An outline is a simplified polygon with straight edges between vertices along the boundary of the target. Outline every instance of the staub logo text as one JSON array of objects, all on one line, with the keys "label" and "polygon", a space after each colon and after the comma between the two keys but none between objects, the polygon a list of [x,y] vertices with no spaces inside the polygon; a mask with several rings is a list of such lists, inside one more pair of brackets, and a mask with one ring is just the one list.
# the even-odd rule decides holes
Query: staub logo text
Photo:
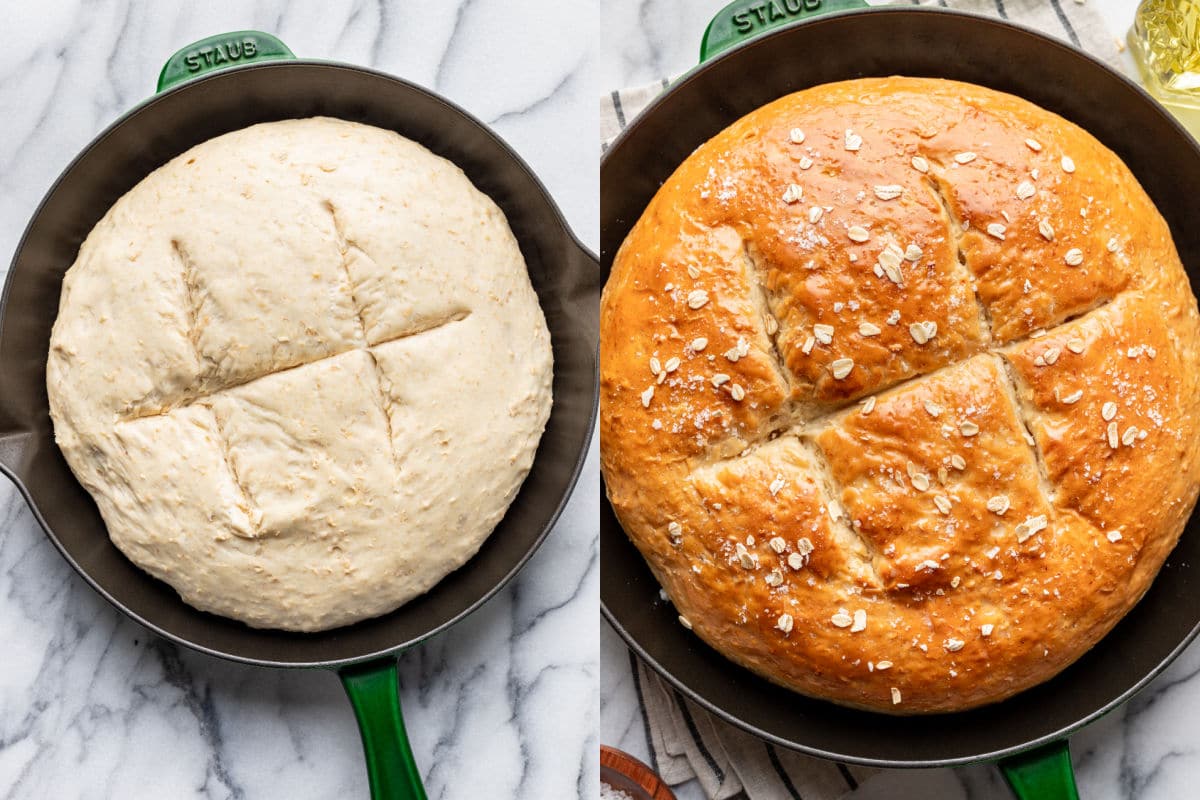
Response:
[{"label": "staub logo text", "polygon": [[223,42],[216,45],[202,47],[196,50],[188,52],[184,57],[184,61],[189,72],[196,72],[202,68],[251,59],[258,53],[257,44],[253,39],[247,38],[240,41]]},{"label": "staub logo text", "polygon": [[749,33],[756,27],[770,23],[785,20],[807,11],[814,11],[820,9],[822,0],[764,0],[733,14],[732,19],[734,25],[739,33]]}]

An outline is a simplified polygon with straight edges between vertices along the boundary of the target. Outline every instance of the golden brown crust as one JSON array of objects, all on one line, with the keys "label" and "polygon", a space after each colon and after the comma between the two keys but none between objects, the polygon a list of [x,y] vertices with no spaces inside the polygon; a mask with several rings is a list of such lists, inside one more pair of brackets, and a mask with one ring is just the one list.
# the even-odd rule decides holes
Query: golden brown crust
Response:
[{"label": "golden brown crust", "polygon": [[839,703],[893,713],[946,712],[994,702],[1051,677],[1091,647],[1141,597],[1180,534],[1197,497],[1200,315],[1166,225],[1122,162],[1083,130],[1020,99],[963,83],[891,77],[829,84],[782,98],[739,120],[693,153],[658,192],[618,252],[601,306],[601,456],[610,498],[625,529],[696,634],[728,657],[782,685]]}]

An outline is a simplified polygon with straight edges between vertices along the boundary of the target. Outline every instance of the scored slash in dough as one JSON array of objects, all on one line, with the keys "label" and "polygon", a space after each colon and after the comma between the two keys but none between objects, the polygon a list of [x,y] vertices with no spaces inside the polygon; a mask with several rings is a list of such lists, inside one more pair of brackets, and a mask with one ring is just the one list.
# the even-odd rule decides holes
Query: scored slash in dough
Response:
[{"label": "scored slash in dough", "polygon": [[260,124],[204,142],[159,168],[118,201],[89,235],[65,278],[46,371],[55,436],[72,470],[96,500],[113,542],[137,565],[173,586],[190,605],[260,627],[318,631],[386,613],[427,590],[471,557],[500,520],[528,472],[550,411],[552,366],[549,334],[518,246],[500,209],[453,164],[393,132],[327,117]]}]

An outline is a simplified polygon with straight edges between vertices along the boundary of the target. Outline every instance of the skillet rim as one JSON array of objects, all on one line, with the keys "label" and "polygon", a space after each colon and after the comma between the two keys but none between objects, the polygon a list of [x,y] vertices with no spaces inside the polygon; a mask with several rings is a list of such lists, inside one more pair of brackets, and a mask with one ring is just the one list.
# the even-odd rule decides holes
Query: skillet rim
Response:
[{"label": "skillet rim", "polygon": [[[580,444],[565,488],[535,539],[494,586],[452,617],[405,642],[343,658],[308,661],[284,661],[255,658],[197,643],[160,625],[152,623],[118,600],[69,553],[47,522],[29,487],[13,467],[0,459],[0,472],[11,481],[44,533],[63,558],[90,587],[127,618],[175,644],[219,659],[255,666],[286,669],[337,669],[393,656],[448,629],[485,605],[524,568],[556,525],[575,492],[595,434],[599,404],[599,351],[593,354],[592,392],[585,435]],[[29,218],[11,258],[0,297],[0,333],[8,310],[9,296],[28,237],[45,208],[67,178],[92,151],[132,117],[178,93],[186,92],[209,82],[252,71],[318,68],[358,73],[390,81],[441,106],[481,133],[528,179],[542,197],[568,253],[577,254],[599,266],[599,256],[579,240],[543,182],[521,156],[496,131],[456,103],[416,83],[374,68],[332,60],[295,58],[239,65],[215,71],[156,92],[119,115],[77,152],[48,187]],[[18,424],[17,431],[0,431],[0,439],[33,435]],[[275,632],[246,627],[251,633],[267,635]]]},{"label": "skillet rim", "polygon": [[[954,767],[1012,757],[1055,742],[1066,741],[1069,736],[1124,704],[1165,671],[1200,634],[1200,617],[1162,660],[1113,699],[1056,730],[1011,746],[972,755],[930,759],[908,759],[880,758],[833,752],[817,746],[797,743],[746,722],[689,687],[682,680],[666,670],[624,626],[605,601],[605,584],[602,578],[600,590],[601,614],[630,650],[681,694],[726,722],[769,743],[817,757],[862,766],[901,769]],[[1193,155],[1200,159],[1200,143],[1141,86],[1090,53],[1029,26],[954,9],[886,6],[827,13],[817,18],[793,22],[755,36],[700,63],[676,79],[635,116],[605,148],[601,158],[601,191],[604,195],[604,167],[639,127],[673,94],[684,89],[706,71],[748,49],[786,38],[800,28],[870,15],[887,15],[914,18],[914,15],[937,15],[957,18],[964,23],[1018,32],[1037,41],[1038,46],[1060,50],[1113,78],[1140,97],[1146,112],[1156,114],[1190,144]],[[641,555],[626,535],[608,499],[602,470],[600,490],[603,518],[606,506],[627,545],[640,559]],[[603,280],[608,281],[615,252],[605,253],[605,216],[602,202],[600,266]],[[797,695],[788,689],[771,686],[783,698]],[[1200,504],[1194,507],[1188,523],[1200,516]],[[731,666],[749,676],[754,674],[730,661]]]}]

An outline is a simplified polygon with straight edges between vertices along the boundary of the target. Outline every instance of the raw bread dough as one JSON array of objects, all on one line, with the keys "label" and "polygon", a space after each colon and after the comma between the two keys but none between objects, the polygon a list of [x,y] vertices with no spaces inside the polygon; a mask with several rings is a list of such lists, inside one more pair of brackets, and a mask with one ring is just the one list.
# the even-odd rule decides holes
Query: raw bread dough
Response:
[{"label": "raw bread dough", "polygon": [[75,474],[96,500],[114,543],[141,568],[172,585],[190,605],[257,626],[302,631],[322,630],[386,613],[427,590],[471,557],[500,520],[528,472],[551,407],[552,360],[549,334],[518,247],[501,210],[454,165],[393,132],[341,120],[315,118],[260,124],[203,142],[157,170],[118,201],[89,235],[65,278],[47,366],[49,401],[57,441]]}]

